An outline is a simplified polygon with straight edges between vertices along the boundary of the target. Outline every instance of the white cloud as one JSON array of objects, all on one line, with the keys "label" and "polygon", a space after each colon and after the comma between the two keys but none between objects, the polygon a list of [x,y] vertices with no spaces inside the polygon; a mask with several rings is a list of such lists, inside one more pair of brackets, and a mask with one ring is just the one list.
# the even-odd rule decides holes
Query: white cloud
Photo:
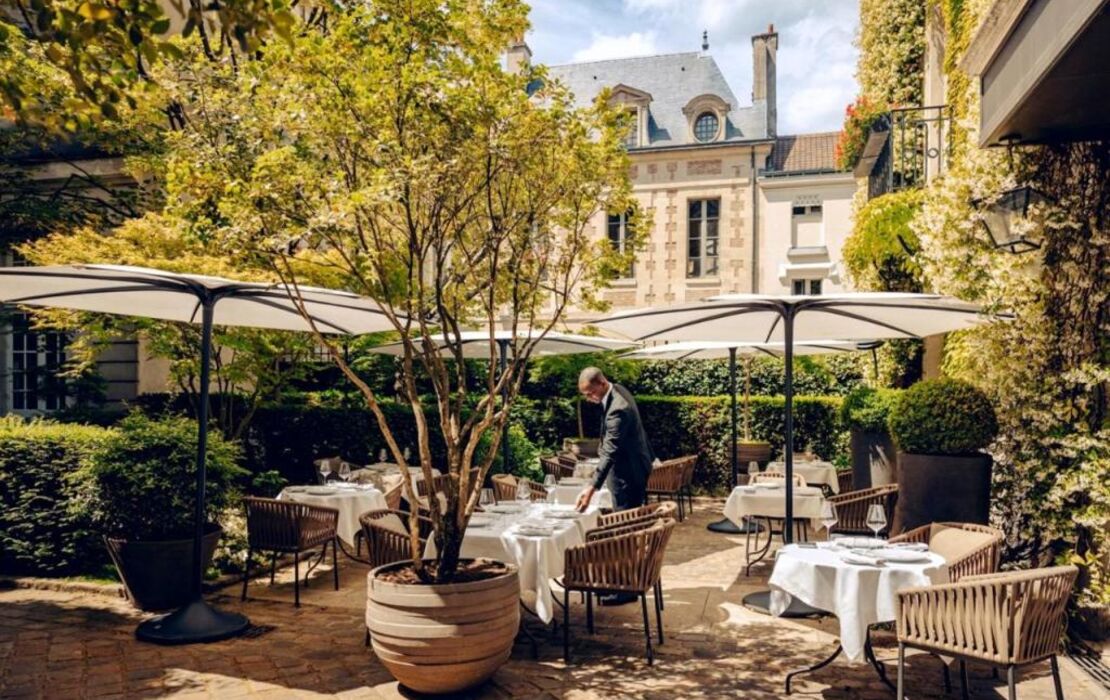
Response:
[{"label": "white cloud", "polygon": [[653,30],[645,33],[638,32],[617,36],[613,36],[602,34],[593,34],[592,41],[589,45],[574,52],[572,62],[582,62],[650,55],[659,53],[656,41],[656,34]]},{"label": "white cloud", "polygon": [[857,51],[852,44],[858,22],[858,0],[626,0],[600,3],[595,0],[531,0],[533,29],[527,37],[537,62],[552,64],[649,54],[700,50],[702,30],[709,30],[710,54],[714,57],[742,107],[750,101],[752,60],[750,37],[773,23],[779,34],[778,71],[778,109],[779,133],[786,134],[840,129],[844,107],[853,100],[858,89],[854,78]]}]

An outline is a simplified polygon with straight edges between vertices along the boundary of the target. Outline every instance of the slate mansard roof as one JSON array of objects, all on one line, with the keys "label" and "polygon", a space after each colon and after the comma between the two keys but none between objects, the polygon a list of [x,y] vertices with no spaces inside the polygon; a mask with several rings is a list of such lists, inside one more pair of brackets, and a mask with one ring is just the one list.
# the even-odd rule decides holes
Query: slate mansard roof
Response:
[{"label": "slate mansard roof", "polygon": [[621,84],[649,93],[652,98],[649,108],[649,144],[642,144],[643,149],[692,145],[706,146],[690,137],[687,118],[682,109],[694,98],[704,94],[716,95],[729,104],[724,137],[715,143],[760,140],[768,138],[765,103],[741,106],[712,57],[696,52],[682,53],[549,66],[550,75],[563,83],[581,104],[589,104],[603,88]]}]

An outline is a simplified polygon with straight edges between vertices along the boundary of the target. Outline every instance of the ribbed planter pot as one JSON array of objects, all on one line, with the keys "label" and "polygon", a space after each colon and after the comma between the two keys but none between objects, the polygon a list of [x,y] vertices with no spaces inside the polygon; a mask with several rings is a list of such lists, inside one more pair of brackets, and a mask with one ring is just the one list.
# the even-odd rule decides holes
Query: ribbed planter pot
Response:
[{"label": "ribbed planter pot", "polygon": [[368,574],[366,619],[375,655],[401,684],[414,691],[432,694],[456,693],[484,682],[509,658],[520,620],[518,572],[515,566],[507,565],[508,573],[484,580],[460,583],[421,585],[395,583],[380,579],[381,573],[407,566],[408,561],[377,567]]},{"label": "ribbed planter pot", "polygon": [[569,438],[564,440],[564,451],[568,451],[582,458],[592,458],[597,456],[600,444],[600,440],[595,438]]},{"label": "ribbed planter pot", "polygon": [[991,478],[993,460],[990,455],[982,454],[958,456],[917,454],[899,452],[897,457],[899,490],[893,532],[900,532],[934,522],[966,522],[984,524],[989,523]]},{"label": "ribbed planter pot", "polygon": [[742,440],[737,442],[737,460],[742,472],[749,462],[755,461],[763,467],[771,458],[771,446],[769,442],[747,441]]},{"label": "ribbed planter pot", "polygon": [[[866,431],[853,427],[850,431],[850,451],[852,463],[854,489],[862,489],[896,482],[896,450],[888,434],[884,432]],[[888,467],[879,466],[885,461]]]},{"label": "ribbed planter pot", "polygon": [[[178,608],[191,600],[193,594],[192,585],[195,568],[193,561],[193,539],[158,541],[138,541],[104,537],[111,557],[124,584],[127,595],[134,605],[144,611],[158,611]],[[202,542],[201,555],[205,570],[212,561],[222,530],[219,525],[209,525]]]}]

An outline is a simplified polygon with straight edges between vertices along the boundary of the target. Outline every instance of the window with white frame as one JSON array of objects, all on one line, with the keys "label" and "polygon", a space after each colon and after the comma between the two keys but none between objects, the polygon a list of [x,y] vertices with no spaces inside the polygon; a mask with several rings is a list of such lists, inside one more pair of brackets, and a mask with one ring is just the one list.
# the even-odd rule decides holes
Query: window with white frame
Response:
[{"label": "window with white frame", "polygon": [[687,278],[712,277],[719,275],[718,258],[718,242],[720,207],[720,199],[697,199],[688,201],[688,231]]},{"label": "window with white frame", "polygon": [[793,203],[791,213],[792,247],[815,247],[824,245],[823,226],[823,205],[819,197],[811,195],[796,198]]},{"label": "window with white frame", "polygon": [[794,279],[792,282],[792,295],[820,295],[822,292],[823,279]]},{"label": "window with white frame", "polygon": [[[607,233],[610,243],[616,251],[622,254],[629,252],[632,244],[633,224],[632,211],[616,214],[609,214],[607,218]],[[630,262],[622,274],[623,278],[634,278],[634,263]]]},{"label": "window with white frame", "polygon": [[[40,330],[33,327],[32,317],[28,314],[8,308],[5,315],[4,351],[6,355],[7,375],[5,385],[8,409],[17,412],[38,412],[58,410],[66,406],[66,390],[65,381],[59,374],[66,360],[67,335],[61,332]],[[21,267],[30,264],[15,252],[7,252],[0,262],[3,266]]]}]

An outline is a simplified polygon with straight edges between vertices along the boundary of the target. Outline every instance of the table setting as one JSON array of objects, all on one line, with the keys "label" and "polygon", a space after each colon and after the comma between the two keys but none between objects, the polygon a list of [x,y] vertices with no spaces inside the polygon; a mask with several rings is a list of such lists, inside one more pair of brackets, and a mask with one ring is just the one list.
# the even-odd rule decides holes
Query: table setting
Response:
[{"label": "table setting", "polygon": [[[820,460],[795,460],[793,464],[793,474],[802,476],[808,485],[827,486],[833,494],[839,493],[839,483],[836,468],[831,462]],[[785,471],[785,466],[783,462],[769,462],[766,470],[773,471]]]},{"label": "table setting", "polygon": [[[466,558],[485,557],[513,563],[518,566],[522,603],[543,622],[550,622],[555,614],[550,581],[563,574],[564,553],[568,548],[585,542],[585,533],[597,525],[598,511],[592,507],[580,514],[570,505],[516,501],[496,503],[486,501],[486,489],[479,499],[482,509],[471,516],[459,555]],[[428,540],[425,556],[434,556],[436,551],[434,540]]]},{"label": "table setting", "polygon": [[341,482],[329,482],[325,485],[291,486],[284,488],[277,498],[281,500],[289,500],[307,504],[330,507],[339,511],[337,533],[341,541],[347,545],[354,545],[356,535],[361,528],[358,518],[365,511],[384,509],[388,507],[382,491],[372,485]]},{"label": "table setting", "polygon": [[[593,483],[592,478],[578,477],[566,477],[556,480],[553,475],[546,475],[544,485],[548,493],[548,501],[558,505],[575,505],[579,496]],[[612,495],[608,488],[603,486],[594,493],[590,503],[590,508],[613,509],[613,500]]]}]

